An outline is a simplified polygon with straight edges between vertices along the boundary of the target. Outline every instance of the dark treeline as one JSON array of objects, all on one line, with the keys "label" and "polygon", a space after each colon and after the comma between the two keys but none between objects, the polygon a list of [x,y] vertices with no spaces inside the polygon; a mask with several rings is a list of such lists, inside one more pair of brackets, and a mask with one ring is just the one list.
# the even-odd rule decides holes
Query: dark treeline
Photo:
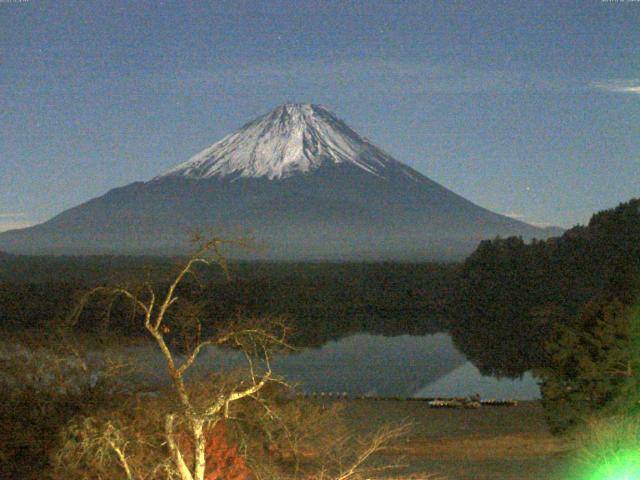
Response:
[{"label": "dark treeline", "polygon": [[98,255],[92,256],[39,256],[13,255],[0,252],[0,284],[31,284],[36,285],[59,283],[64,283],[82,288],[86,288],[100,284],[108,284],[112,285],[138,283],[151,279],[158,281],[169,278],[179,260],[160,257]]},{"label": "dark treeline", "polygon": [[[366,263],[253,263],[231,264],[232,280],[227,282],[217,268],[202,269],[182,287],[179,293],[184,311],[191,309],[190,301],[198,299],[198,312],[205,326],[215,326],[237,316],[285,316],[293,329],[292,340],[300,346],[319,346],[329,340],[362,331],[391,335],[406,334],[426,334],[446,330],[448,300],[456,266],[433,264]],[[180,259],[121,257],[6,257],[0,259],[0,325],[7,330],[44,329],[64,321],[85,290],[103,284],[135,286],[147,280],[161,286],[174,271]],[[118,333],[135,334],[129,303],[122,298],[114,303],[105,298],[84,311],[80,325],[83,330],[108,328]]]},{"label": "dark treeline", "polygon": [[499,239],[482,242],[477,249],[464,263],[460,271],[452,303],[455,307],[451,328],[455,343],[483,372],[500,375],[516,376],[531,368],[547,366],[545,343],[553,337],[555,323],[568,324],[590,302],[610,302],[616,300],[626,305],[634,303],[640,284],[640,200],[633,200],[616,208],[595,214],[587,226],[579,226],[567,231],[560,237],[528,244],[517,238]]}]

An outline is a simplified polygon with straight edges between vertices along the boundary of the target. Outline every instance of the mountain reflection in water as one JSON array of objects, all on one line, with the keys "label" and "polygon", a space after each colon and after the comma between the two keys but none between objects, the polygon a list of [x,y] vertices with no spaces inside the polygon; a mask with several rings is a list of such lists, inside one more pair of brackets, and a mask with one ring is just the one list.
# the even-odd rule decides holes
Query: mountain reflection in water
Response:
[{"label": "mountain reflection in water", "polygon": [[[539,389],[534,379],[528,374],[519,380],[504,379],[482,376],[478,371],[454,346],[448,334],[442,333],[424,336],[413,336],[405,335],[390,337],[365,333],[358,333],[335,341],[331,341],[319,348],[306,349],[273,358],[272,365],[275,373],[286,378],[289,383],[298,385],[300,390],[307,393],[334,392],[344,392],[353,396],[365,395],[411,397],[447,397],[480,394],[482,398],[510,398],[522,400],[540,398]],[[223,349],[210,348],[200,356],[196,368],[201,373],[220,368],[229,369],[245,365],[246,361],[240,352]],[[158,380],[164,377],[160,355],[155,351],[145,348],[136,352],[136,356],[148,369],[146,373],[156,375]]]}]

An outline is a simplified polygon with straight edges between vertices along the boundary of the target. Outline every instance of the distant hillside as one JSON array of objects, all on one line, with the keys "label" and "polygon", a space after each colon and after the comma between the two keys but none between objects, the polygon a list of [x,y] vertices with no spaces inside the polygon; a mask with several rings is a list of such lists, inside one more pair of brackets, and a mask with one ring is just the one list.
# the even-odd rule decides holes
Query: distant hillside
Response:
[{"label": "distant hillside", "polygon": [[617,207],[594,214],[588,225],[573,227],[560,237],[528,244],[519,238],[512,238],[483,241],[462,267],[453,303],[456,311],[452,330],[458,346],[484,373],[518,375],[531,368],[546,364],[546,355],[543,347],[555,322],[568,322],[588,301],[618,299],[626,304],[633,302],[640,291],[640,199],[634,199]]}]

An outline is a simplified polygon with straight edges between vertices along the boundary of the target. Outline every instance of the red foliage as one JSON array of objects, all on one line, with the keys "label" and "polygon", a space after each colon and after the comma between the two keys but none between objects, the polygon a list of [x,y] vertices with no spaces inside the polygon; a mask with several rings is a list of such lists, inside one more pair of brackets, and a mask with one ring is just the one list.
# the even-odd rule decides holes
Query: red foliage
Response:
[{"label": "red foliage", "polygon": [[[253,476],[245,460],[238,452],[237,446],[229,441],[224,422],[219,422],[214,427],[210,428],[205,432],[206,442],[205,451],[206,461],[205,480],[251,480]],[[178,442],[183,453],[185,460],[188,464],[192,462],[193,454],[193,442],[190,436],[184,434],[179,436]]]},{"label": "red foliage", "polygon": [[252,476],[244,458],[238,453],[236,445],[232,445],[228,440],[224,423],[219,423],[207,432],[206,457],[207,466],[205,480],[249,480]]}]

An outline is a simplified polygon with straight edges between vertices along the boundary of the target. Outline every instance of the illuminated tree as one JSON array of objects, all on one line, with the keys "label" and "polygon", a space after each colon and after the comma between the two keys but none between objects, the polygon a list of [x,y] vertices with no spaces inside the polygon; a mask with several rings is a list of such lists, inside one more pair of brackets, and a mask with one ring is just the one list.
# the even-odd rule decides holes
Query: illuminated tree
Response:
[{"label": "illuminated tree", "polygon": [[[288,419],[286,409],[279,409],[262,396],[271,384],[287,385],[273,374],[270,359],[275,352],[289,349],[286,326],[280,318],[239,318],[216,330],[213,335],[204,336],[197,305],[179,300],[179,287],[188,275],[195,274],[196,265],[219,265],[228,278],[229,268],[220,248],[226,245],[238,245],[242,242],[214,239],[207,242],[182,266],[166,289],[160,292],[148,283],[137,291],[126,288],[99,287],[89,291],[72,314],[74,324],[89,300],[98,295],[127,298],[138,313],[146,331],[161,354],[173,395],[124,395],[115,400],[119,405],[73,420],[64,434],[56,464],[61,475],[71,467],[76,466],[74,478],[96,478],[95,471],[102,477],[118,472],[128,480],[159,478],[186,480],[250,479],[250,469],[230,437],[228,426],[243,413],[238,406],[249,400],[255,401],[268,419],[281,427],[262,428],[274,446],[280,439],[297,459],[307,436],[300,431],[314,423],[307,418],[302,422]],[[408,430],[402,425],[396,428],[384,427],[354,449],[351,445],[355,439],[351,434],[340,435],[334,430],[330,442],[334,448],[325,449],[316,473],[302,472],[297,462],[293,478],[353,480],[361,478],[369,458]],[[210,347],[230,347],[243,353],[246,360],[246,373],[238,376],[223,375],[218,371],[205,378],[194,378],[193,371],[199,357]],[[176,331],[182,347],[177,351],[171,340]],[[277,478],[276,472],[271,472],[266,478]],[[158,422],[164,424],[161,432],[157,427]]]},{"label": "illuminated tree", "polygon": [[[98,287],[89,292],[74,313],[74,318],[78,317],[84,306],[92,296],[99,294],[127,297],[141,313],[144,327],[162,354],[169,379],[178,400],[177,408],[164,416],[164,436],[177,476],[182,480],[205,480],[207,439],[206,432],[211,430],[228,416],[232,404],[248,397],[254,397],[270,382],[275,381],[269,359],[273,351],[288,347],[285,341],[286,329],[283,323],[275,318],[249,323],[236,322],[227,329],[207,338],[201,338],[202,329],[197,315],[188,315],[191,325],[181,325],[193,331],[194,340],[190,349],[183,357],[175,353],[170,347],[167,337],[171,330],[167,322],[169,309],[178,301],[177,289],[187,275],[193,274],[195,266],[217,264],[229,275],[227,261],[220,251],[221,246],[232,244],[237,245],[241,242],[215,238],[204,243],[192,257],[182,266],[164,293],[158,294],[150,284],[145,284],[141,294],[125,288]],[[211,346],[228,346],[238,348],[244,352],[249,366],[249,376],[228,388],[221,388],[204,402],[193,397],[187,382],[187,375],[204,349]],[[106,443],[111,447],[128,479],[134,479],[134,474],[122,449],[114,441]],[[180,444],[177,439],[176,421],[181,420],[181,428],[188,432],[192,442]]]}]

